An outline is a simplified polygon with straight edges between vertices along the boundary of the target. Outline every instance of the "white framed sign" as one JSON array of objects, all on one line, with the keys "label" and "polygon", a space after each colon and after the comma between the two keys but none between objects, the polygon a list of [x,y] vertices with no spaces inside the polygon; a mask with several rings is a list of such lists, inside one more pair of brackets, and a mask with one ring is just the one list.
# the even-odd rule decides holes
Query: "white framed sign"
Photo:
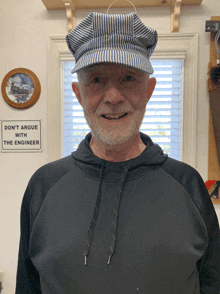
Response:
[{"label": "white framed sign", "polygon": [[1,122],[1,152],[41,152],[41,120],[6,120]]}]

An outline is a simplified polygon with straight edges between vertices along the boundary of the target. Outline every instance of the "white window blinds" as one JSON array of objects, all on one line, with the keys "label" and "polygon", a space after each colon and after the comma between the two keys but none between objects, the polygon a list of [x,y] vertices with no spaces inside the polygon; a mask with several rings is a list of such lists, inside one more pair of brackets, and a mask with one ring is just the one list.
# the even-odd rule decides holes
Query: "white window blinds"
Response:
[{"label": "white window blinds", "polygon": [[[164,152],[168,153],[170,157],[180,160],[182,159],[181,153],[182,139],[182,112],[183,66],[184,61],[179,59],[170,60],[166,59],[160,59],[158,60],[151,60],[154,71],[153,75],[157,80],[157,84],[153,94],[147,106],[144,119],[140,128],[140,131],[150,136],[153,141],[161,146]],[[71,70],[74,66],[74,61],[61,61],[62,116],[62,156],[66,156],[76,149],[81,141],[90,130],[84,117],[82,108],[74,94],[71,85],[72,81],[77,81],[77,77],[76,74],[71,75]]]}]

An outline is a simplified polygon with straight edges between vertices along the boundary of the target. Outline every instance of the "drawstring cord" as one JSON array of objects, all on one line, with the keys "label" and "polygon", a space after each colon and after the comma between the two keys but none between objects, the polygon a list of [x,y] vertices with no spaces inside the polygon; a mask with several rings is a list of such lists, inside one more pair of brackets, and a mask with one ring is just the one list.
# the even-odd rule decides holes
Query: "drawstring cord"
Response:
[{"label": "drawstring cord", "polygon": [[[122,193],[123,191],[124,185],[128,171],[128,168],[125,167],[121,177],[118,184],[119,188],[119,192],[115,198],[116,203],[114,208],[113,209],[113,216],[114,220],[112,221],[111,238],[109,250],[108,255],[109,253],[109,257],[107,263],[109,266],[112,257],[115,251],[117,236],[118,219]],[[96,224],[101,200],[101,188],[104,175],[105,163],[104,161],[100,175],[100,182],[97,196],[95,205],[94,206],[93,215],[88,231],[88,233],[86,241],[86,247],[83,254],[84,254],[85,259],[84,263],[85,267],[87,264],[87,260],[89,253]]]},{"label": "drawstring cord", "polygon": [[107,264],[109,265],[112,257],[114,253],[116,245],[117,237],[118,220],[119,216],[119,212],[121,200],[122,193],[123,191],[124,185],[128,171],[128,168],[124,168],[121,179],[119,181],[119,185],[120,189],[118,194],[115,198],[116,203],[114,208],[113,211],[114,219],[112,222],[111,236],[111,240],[109,250],[109,256]]},{"label": "drawstring cord", "polygon": [[87,265],[87,258],[89,254],[90,249],[93,235],[96,224],[96,223],[98,216],[99,208],[101,200],[101,189],[104,172],[105,165],[105,161],[102,167],[100,178],[100,180],[98,192],[95,205],[94,206],[93,215],[90,226],[89,225],[88,233],[86,241],[86,247],[84,251],[85,260],[84,265]]}]

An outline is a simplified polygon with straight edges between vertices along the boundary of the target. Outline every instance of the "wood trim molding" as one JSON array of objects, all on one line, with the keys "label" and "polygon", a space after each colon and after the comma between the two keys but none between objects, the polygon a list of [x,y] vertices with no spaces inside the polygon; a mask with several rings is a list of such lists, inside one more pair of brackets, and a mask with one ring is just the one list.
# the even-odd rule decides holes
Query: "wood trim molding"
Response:
[{"label": "wood trim molding", "polygon": [[76,25],[76,9],[72,10],[73,5],[72,4],[71,6],[72,2],[71,0],[63,0],[64,3],[66,8],[67,24],[67,35]]},{"label": "wood trim molding", "polygon": [[[73,10],[98,9],[106,9],[111,5],[114,0],[104,0],[106,1],[100,0],[71,0],[71,5]],[[174,7],[175,4],[177,0],[131,0],[132,4],[133,3],[136,8],[151,7]],[[41,0],[45,6],[48,10],[65,10],[65,6],[63,0]],[[125,0],[120,0],[114,3],[114,8],[124,8],[131,7],[131,4]],[[194,5],[201,5],[203,1],[204,0],[182,0],[182,4],[183,6]]]},{"label": "wood trim molding", "polygon": [[176,0],[175,6],[171,7],[170,12],[171,12],[170,19],[171,29],[171,33],[175,32],[179,32],[179,24],[181,8],[182,0]]},{"label": "wood trim molding", "polygon": [[[76,10],[83,9],[95,9],[93,10],[102,9],[107,9],[113,4],[112,0],[105,1],[101,0],[95,0],[91,2],[91,0],[83,0],[85,1],[77,0],[42,0],[45,6],[49,10],[57,10],[62,9],[60,10],[66,9],[67,21],[67,34],[76,26],[76,15],[75,17]],[[181,5],[201,5],[203,0],[133,0],[132,3],[136,8],[141,7],[170,7],[170,22],[171,32],[179,32],[179,24],[181,8]],[[114,3],[114,8],[125,8],[130,7],[129,1],[118,1]]]}]

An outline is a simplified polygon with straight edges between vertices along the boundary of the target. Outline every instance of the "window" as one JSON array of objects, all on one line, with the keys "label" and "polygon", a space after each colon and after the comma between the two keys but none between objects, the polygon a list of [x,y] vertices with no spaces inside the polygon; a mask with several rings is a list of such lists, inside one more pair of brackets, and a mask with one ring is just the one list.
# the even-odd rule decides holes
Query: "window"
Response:
[{"label": "window", "polygon": [[[154,71],[153,75],[157,80],[157,84],[153,94],[147,106],[144,118],[141,126],[140,131],[150,136],[153,141],[161,146],[164,152],[168,153],[170,157],[180,160],[182,159],[182,154],[181,150],[182,144],[182,102],[183,66],[184,62],[183,59],[160,59],[156,60],[151,60]],[[63,119],[62,126],[62,156],[70,155],[72,151],[77,149],[78,145],[85,136],[90,130],[83,115],[83,111],[81,106],[78,102],[72,90],[71,85],[72,81],[77,81],[77,74],[71,74],[71,70],[74,66],[74,61],[70,61],[66,60],[61,62],[62,88],[62,115]]]},{"label": "window", "polygon": [[[184,82],[181,89],[183,90],[182,101],[182,130],[180,129],[182,136],[180,144],[182,151],[182,161],[196,168],[197,168],[197,103],[198,99],[197,95],[198,91],[198,84],[197,80],[198,76],[198,34],[192,33],[183,34],[179,33],[177,34],[159,34],[159,41],[152,57],[151,61],[170,60],[178,60],[182,61],[182,66],[184,61],[184,72],[182,67],[182,75]],[[47,70],[47,122],[43,123],[43,131],[47,133],[47,142],[45,142],[47,156],[49,162],[59,159],[61,155],[64,156],[63,135],[63,119],[61,110],[63,100],[60,98],[63,94],[63,88],[61,89],[62,82],[60,80],[63,76],[63,69],[61,65],[63,61],[74,61],[74,58],[67,47],[65,35],[51,35],[49,38],[48,57]],[[70,77],[69,90],[72,96],[71,81],[72,77]]]}]

